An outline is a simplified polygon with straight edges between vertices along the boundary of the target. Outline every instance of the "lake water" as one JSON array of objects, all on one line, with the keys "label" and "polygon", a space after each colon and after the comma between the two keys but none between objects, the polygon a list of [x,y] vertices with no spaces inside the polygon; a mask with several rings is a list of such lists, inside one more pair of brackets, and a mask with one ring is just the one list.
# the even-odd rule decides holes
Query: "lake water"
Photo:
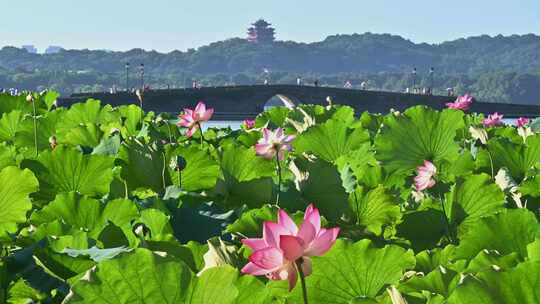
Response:
[{"label": "lake water", "polygon": [[[243,121],[208,121],[210,122],[206,122],[203,126],[204,131],[205,130],[209,128],[224,128],[229,127],[233,130],[237,130],[241,128],[242,122]],[[509,119],[503,119],[504,123],[510,125],[515,125],[517,119],[513,118]]]}]

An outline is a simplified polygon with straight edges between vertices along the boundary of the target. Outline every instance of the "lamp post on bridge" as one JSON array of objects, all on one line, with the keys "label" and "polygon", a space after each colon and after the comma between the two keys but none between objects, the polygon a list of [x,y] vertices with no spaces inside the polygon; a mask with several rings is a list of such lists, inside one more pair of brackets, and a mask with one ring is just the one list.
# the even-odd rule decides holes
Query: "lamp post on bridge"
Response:
[{"label": "lamp post on bridge", "polygon": [[429,73],[429,92],[428,90],[429,95],[433,95],[434,79],[434,72],[435,72],[433,67],[431,67]]},{"label": "lamp post on bridge", "polygon": [[145,72],[144,70],[145,68],[143,63],[142,62],[139,66],[139,73],[141,85],[141,89],[144,90],[144,72]]},{"label": "lamp post on bridge", "polygon": [[126,62],[125,66],[126,76],[125,74],[126,78],[126,92],[130,91],[129,90],[129,75],[130,63],[128,62]]},{"label": "lamp post on bridge", "polygon": [[417,71],[416,67],[414,67],[412,73],[412,78],[413,82],[412,89],[413,94],[416,93],[416,83]]}]

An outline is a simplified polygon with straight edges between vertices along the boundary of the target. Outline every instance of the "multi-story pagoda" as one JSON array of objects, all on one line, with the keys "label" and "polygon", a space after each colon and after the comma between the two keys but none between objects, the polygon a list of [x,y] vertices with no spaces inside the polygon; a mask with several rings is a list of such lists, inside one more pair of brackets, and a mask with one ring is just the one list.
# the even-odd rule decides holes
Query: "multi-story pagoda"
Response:
[{"label": "multi-story pagoda", "polygon": [[271,24],[262,19],[260,19],[253,24],[248,30],[248,34],[247,41],[254,43],[270,43],[274,42],[275,38],[275,29],[271,25]]}]

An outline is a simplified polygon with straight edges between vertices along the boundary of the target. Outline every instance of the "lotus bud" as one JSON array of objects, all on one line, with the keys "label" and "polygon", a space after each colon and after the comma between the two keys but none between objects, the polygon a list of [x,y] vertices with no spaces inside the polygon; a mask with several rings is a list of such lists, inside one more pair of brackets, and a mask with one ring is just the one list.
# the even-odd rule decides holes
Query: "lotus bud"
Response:
[{"label": "lotus bud", "polygon": [[32,94],[31,93],[27,95],[26,100],[26,101],[30,103],[33,102],[34,102],[34,98]]},{"label": "lotus bud", "polygon": [[136,91],[136,96],[138,97],[139,101],[141,101],[142,103],[143,98],[143,94],[142,90],[138,89]]},{"label": "lotus bud", "polygon": [[50,137],[49,138],[49,142],[51,149],[53,149],[54,150],[58,144],[57,145],[57,140],[55,136],[54,135]]}]

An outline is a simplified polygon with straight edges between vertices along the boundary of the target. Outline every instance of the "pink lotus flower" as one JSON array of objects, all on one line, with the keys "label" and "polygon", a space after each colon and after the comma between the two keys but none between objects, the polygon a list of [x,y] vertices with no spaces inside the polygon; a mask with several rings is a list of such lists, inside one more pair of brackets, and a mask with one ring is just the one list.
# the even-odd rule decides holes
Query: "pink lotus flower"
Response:
[{"label": "pink lotus flower", "polygon": [[263,131],[263,136],[258,142],[255,146],[256,151],[257,155],[261,156],[267,159],[271,159],[275,157],[276,153],[278,154],[278,159],[283,160],[285,151],[289,151],[292,149],[290,143],[294,140],[295,136],[291,135],[285,135],[283,129],[279,128],[274,131],[264,128]]},{"label": "pink lotus flower", "polygon": [[429,161],[425,160],[423,166],[419,166],[417,169],[417,175],[414,180],[416,191],[422,191],[430,188],[434,186],[436,182],[433,178],[437,171],[437,169],[434,164]]},{"label": "pink lotus flower", "polygon": [[255,120],[251,119],[247,119],[243,121],[243,125],[244,129],[249,130],[255,127]]},{"label": "pink lotus flower", "polygon": [[451,109],[454,109],[461,110],[465,111],[469,109],[474,100],[474,99],[471,95],[467,94],[458,97],[455,102],[451,103],[446,103],[446,106]]},{"label": "pink lotus flower", "polygon": [[280,209],[278,213],[278,223],[266,221],[263,227],[263,238],[243,239],[242,243],[252,249],[253,253],[249,258],[250,262],[242,268],[242,273],[254,275],[265,275],[271,280],[289,280],[289,291],[295,287],[297,280],[297,263],[299,260],[305,277],[312,273],[310,257],[323,255],[332,247],[339,233],[339,228],[335,228],[327,229],[321,228],[321,221],[319,211],[312,204],[307,207],[304,216],[304,221],[299,228],[284,210]]},{"label": "pink lotus flower", "polygon": [[491,127],[496,126],[502,124],[503,115],[502,115],[497,112],[496,112],[492,114],[491,114],[486,118],[483,121],[484,128],[485,127]]},{"label": "pink lotus flower", "polygon": [[197,129],[201,127],[201,123],[209,121],[212,116],[214,112],[213,108],[206,109],[206,105],[202,102],[198,102],[194,110],[186,108],[184,109],[184,113],[178,116],[180,120],[177,125],[188,128],[186,135],[187,137],[191,137]]},{"label": "pink lotus flower", "polygon": [[524,117],[519,117],[516,122],[517,127],[524,127],[531,121],[528,118]]}]

